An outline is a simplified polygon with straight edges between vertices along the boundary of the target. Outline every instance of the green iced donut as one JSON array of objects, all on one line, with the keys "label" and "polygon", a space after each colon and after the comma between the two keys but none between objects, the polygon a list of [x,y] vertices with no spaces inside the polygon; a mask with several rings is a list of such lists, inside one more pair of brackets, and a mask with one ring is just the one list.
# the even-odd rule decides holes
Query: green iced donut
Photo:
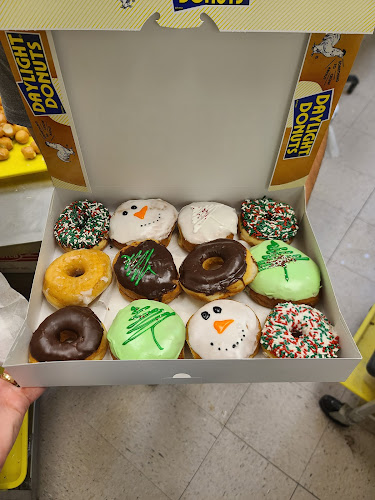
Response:
[{"label": "green iced donut", "polygon": [[256,293],[272,299],[281,299],[284,301],[298,302],[318,295],[320,288],[320,272],[318,267],[314,261],[297,249],[287,244],[280,240],[267,240],[251,248],[250,251],[258,266],[258,274],[249,286]]},{"label": "green iced donut", "polygon": [[181,318],[168,305],[154,301],[141,299],[133,302],[118,312],[108,332],[107,338],[113,355],[116,359],[127,360],[154,359],[178,359],[185,342],[185,325]]}]

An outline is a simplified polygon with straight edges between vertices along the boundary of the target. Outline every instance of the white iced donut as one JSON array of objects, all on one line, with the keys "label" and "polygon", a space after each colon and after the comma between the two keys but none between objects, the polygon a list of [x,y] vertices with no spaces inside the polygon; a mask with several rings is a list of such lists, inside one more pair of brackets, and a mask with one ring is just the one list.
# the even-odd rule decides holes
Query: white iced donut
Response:
[{"label": "white iced donut", "polygon": [[194,358],[211,359],[237,359],[254,357],[257,353],[259,349],[259,343],[261,332],[261,326],[258,318],[252,309],[248,305],[231,300],[216,300],[205,305],[198,310],[189,320],[187,324],[187,341]]},{"label": "white iced donut", "polygon": [[150,239],[155,240],[164,245],[167,246],[174,228],[178,214],[174,206],[163,200],[159,199],[147,199],[143,200],[129,200],[121,204],[115,211],[110,220],[110,226],[109,235],[114,244],[120,249],[136,241],[139,242]]},{"label": "white iced donut", "polygon": [[232,238],[237,231],[238,218],[235,209],[224,204],[213,202],[194,202],[182,208],[178,217],[179,239],[179,243],[181,247],[188,251],[192,251],[197,245],[220,238]]}]

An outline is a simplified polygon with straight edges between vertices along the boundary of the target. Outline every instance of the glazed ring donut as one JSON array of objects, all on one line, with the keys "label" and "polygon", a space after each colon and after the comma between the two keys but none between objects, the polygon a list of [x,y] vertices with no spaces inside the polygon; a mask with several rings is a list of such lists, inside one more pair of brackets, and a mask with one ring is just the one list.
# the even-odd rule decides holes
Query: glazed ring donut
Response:
[{"label": "glazed ring donut", "polygon": [[49,361],[80,360],[97,360],[102,359],[106,353],[107,349],[106,331],[103,325],[91,309],[85,307],[69,306],[53,313],[45,319],[34,333],[30,342],[29,353],[29,362],[33,363]]},{"label": "glazed ring donut", "polygon": [[180,283],[185,292],[194,297],[208,302],[229,297],[241,292],[245,287],[249,283],[254,279],[258,271],[257,266],[250,253],[242,244],[237,241],[228,239],[218,239],[213,241],[199,245],[185,258],[180,268]]},{"label": "glazed ring donut", "polygon": [[281,240],[287,243],[291,242],[298,230],[297,218],[293,209],[290,205],[272,200],[265,197],[261,199],[251,200],[248,199],[242,202],[239,224],[239,230],[241,239],[252,245],[256,245],[265,240]]},{"label": "glazed ring donut", "polygon": [[109,222],[110,218],[108,210],[100,203],[87,200],[75,201],[66,207],[56,222],[54,228],[54,235],[57,242],[61,248],[65,251],[84,249],[92,249],[103,250],[107,243],[109,232]]},{"label": "glazed ring donut", "polygon": [[332,330],[332,326],[324,315],[316,309],[307,305],[298,305],[289,302],[278,305],[271,311],[266,320],[263,328],[260,340],[263,352],[267,357],[278,358],[336,358],[340,348],[339,343],[339,338]]},{"label": "glazed ring donut", "polygon": [[98,250],[85,250],[76,250],[66,253],[55,259],[47,269],[44,277],[43,290],[45,297],[50,304],[57,308],[61,308],[69,305],[86,306],[89,304],[107,288],[111,282],[112,278],[111,262],[107,254]]}]

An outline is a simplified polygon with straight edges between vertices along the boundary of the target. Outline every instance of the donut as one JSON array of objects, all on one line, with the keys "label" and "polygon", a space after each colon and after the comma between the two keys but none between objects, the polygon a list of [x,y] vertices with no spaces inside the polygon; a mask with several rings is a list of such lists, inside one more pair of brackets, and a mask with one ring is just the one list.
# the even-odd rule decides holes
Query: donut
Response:
[{"label": "donut", "polygon": [[194,358],[197,359],[232,359],[251,358],[255,356],[259,349],[259,343],[261,332],[261,326],[258,318],[252,309],[246,305],[233,300],[216,300],[200,308],[196,313],[192,315],[187,324],[187,342]]},{"label": "donut", "polygon": [[313,306],[319,301],[320,293],[320,271],[316,263],[301,251],[288,245],[280,240],[270,240],[262,243],[251,248],[251,253],[258,266],[258,274],[246,290],[254,301],[265,307],[271,308],[281,302],[289,301],[295,303],[301,303]]},{"label": "donut", "polygon": [[48,302],[56,308],[60,308],[71,305],[81,306],[87,306],[108,287],[112,279],[111,263],[109,257],[105,253],[98,250],[84,250],[74,250],[64,254],[53,261],[47,269],[44,277],[43,290],[44,295]]},{"label": "donut", "polygon": [[252,245],[256,245],[265,240],[278,239],[290,243],[298,231],[298,225],[296,216],[294,210],[290,205],[283,203],[264,197],[265,198],[253,200],[248,199],[242,202],[239,224],[239,230],[241,239]]},{"label": "donut", "polygon": [[155,240],[166,246],[168,245],[178,216],[177,210],[172,205],[165,201],[160,199],[148,199],[144,200],[130,200],[121,204],[116,210],[110,220],[110,238],[115,246],[120,249],[129,244],[136,241],[140,242],[149,239]]},{"label": "donut", "polygon": [[76,201],[67,206],[63,211],[57,220],[54,227],[54,236],[59,246],[65,251],[84,249],[95,249],[102,250],[107,244],[109,232],[109,224],[110,216],[108,210],[100,203],[93,201],[86,200],[80,201]]},{"label": "donut", "polygon": [[277,305],[271,312],[266,319],[262,332],[260,341],[263,352],[267,357],[278,358],[336,358],[340,349],[339,342],[339,338],[332,330],[333,328],[326,317],[318,310],[307,305],[298,305],[288,302]]},{"label": "donut", "polygon": [[179,280],[178,273],[171,254],[166,247],[152,240],[147,240],[143,242],[135,242],[119,251],[116,256],[113,262],[113,268],[119,288],[120,293],[126,298],[132,300],[143,298],[167,303],[171,302],[181,291]]},{"label": "donut", "polygon": [[193,250],[197,245],[220,238],[233,238],[237,231],[238,218],[235,209],[221,203],[209,202],[194,202],[182,208],[178,216],[179,244],[182,248],[189,252]]},{"label": "donut", "polygon": [[53,361],[92,360],[104,359],[107,349],[106,331],[103,325],[93,311],[87,307],[68,306],[53,313],[44,320],[33,334],[30,342],[29,351],[29,363]]},{"label": "donut", "polygon": [[180,267],[180,283],[185,292],[194,297],[208,302],[229,297],[241,292],[255,277],[257,273],[257,266],[250,253],[242,244],[237,241],[228,239],[218,239],[198,246],[187,256]]},{"label": "donut", "polygon": [[172,308],[166,304],[144,299],[133,302],[118,312],[108,332],[108,341],[113,359],[129,360],[152,359],[176,359],[183,356],[183,348],[185,340],[185,324]]}]

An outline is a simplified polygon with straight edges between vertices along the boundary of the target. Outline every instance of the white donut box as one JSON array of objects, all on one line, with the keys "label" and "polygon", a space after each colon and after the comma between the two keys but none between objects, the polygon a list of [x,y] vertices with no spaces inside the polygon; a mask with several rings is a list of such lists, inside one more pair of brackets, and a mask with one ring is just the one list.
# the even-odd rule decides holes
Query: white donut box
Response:
[{"label": "white donut box", "polygon": [[[308,33],[251,32],[247,33],[221,33],[207,16],[198,29],[166,29],[156,25],[155,16],[149,19],[140,31],[55,31],[49,36],[54,45],[71,111],[91,192],[83,193],[55,187],[35,276],[27,319],[5,362],[6,369],[23,386],[69,386],[86,385],[269,382],[292,381],[344,381],[362,358],[340,312],[325,264],[305,210],[304,187],[269,192],[268,189],[293,94],[308,40]],[[322,297],[317,307],[329,318],[340,338],[341,350],[337,359],[267,359],[260,353],[253,359],[231,360],[163,360],[113,361],[108,354],[103,361],[74,361],[28,364],[28,346],[32,333],[46,316],[54,312],[41,293],[46,267],[61,253],[53,237],[53,224],[65,206],[74,200],[87,198],[100,201],[113,211],[123,200],[141,198],[163,198],[179,208],[193,201],[219,201],[239,209],[242,199],[265,196],[289,203],[296,209],[301,228],[292,244],[313,259],[320,267],[322,278]],[[119,293],[115,278],[109,288],[90,306],[108,329],[117,312],[128,303]],[[182,294],[169,304],[185,321],[203,304]],[[262,324],[269,310],[254,303],[244,292],[233,298],[251,305]],[[175,234],[169,247],[178,267],[186,254],[178,247]],[[117,250],[107,247],[106,251],[112,258]]]}]

